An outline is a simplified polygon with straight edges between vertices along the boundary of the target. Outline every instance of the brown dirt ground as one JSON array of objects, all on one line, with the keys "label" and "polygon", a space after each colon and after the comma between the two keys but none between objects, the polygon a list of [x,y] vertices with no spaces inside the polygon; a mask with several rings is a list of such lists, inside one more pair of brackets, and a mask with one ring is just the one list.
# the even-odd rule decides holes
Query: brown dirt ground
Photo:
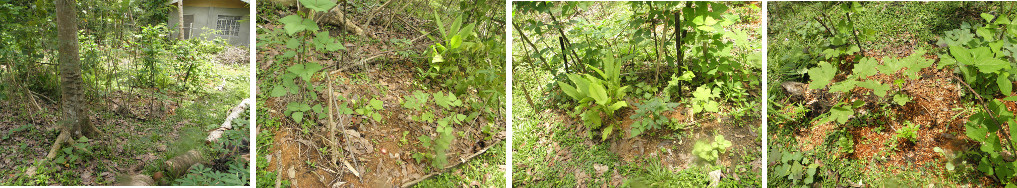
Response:
[{"label": "brown dirt ground", "polygon": [[[693,147],[696,141],[705,141],[712,142],[714,138],[714,132],[720,134],[733,144],[728,150],[727,154],[718,159],[717,164],[723,166],[734,167],[743,163],[737,156],[731,156],[735,151],[756,150],[761,147],[761,142],[757,141],[761,133],[755,131],[752,127],[757,127],[761,124],[760,119],[756,118],[736,122],[729,117],[713,118],[722,116],[723,113],[705,113],[694,119],[689,119],[690,109],[683,107],[678,107],[668,113],[669,117],[678,121],[692,126],[686,129],[687,133],[683,133],[677,139],[665,139],[660,136],[676,132],[658,130],[651,134],[646,132],[637,137],[629,138],[615,137],[607,140],[611,152],[616,154],[620,157],[623,164],[597,164],[610,166],[617,165],[636,164],[647,158],[659,158],[662,166],[673,172],[681,171],[692,166],[700,166],[708,163],[692,154]],[[540,134],[547,135],[554,134],[554,130],[561,129],[572,130],[571,134],[581,137],[585,137],[588,130],[578,118],[571,117],[564,111],[545,110],[545,113],[552,113],[551,117],[543,122],[563,122],[559,128],[550,123],[545,123],[545,128]],[[547,150],[548,154],[556,154],[548,160],[550,166],[555,166],[555,163],[573,160],[571,149],[560,146],[547,136],[539,138],[537,145],[547,145],[552,148]],[[635,111],[634,106],[617,112],[617,117],[624,117],[618,129],[623,131],[614,134],[630,135],[629,128],[634,120],[628,117]],[[564,167],[572,169],[563,172],[574,172],[578,180],[577,184],[583,185],[583,181],[598,181],[590,178],[601,177],[597,174],[588,174],[577,167]],[[611,180],[606,180],[612,186],[621,186],[626,178],[622,176],[616,171],[604,173],[611,173]],[[741,171],[751,170],[760,171],[761,160],[749,162],[753,169],[737,169]],[[590,147],[601,143],[598,139],[591,140],[587,139],[583,144]],[[728,174],[737,174],[733,172],[724,172]],[[520,170],[527,168],[523,166]]]},{"label": "brown dirt ground", "polygon": [[[378,111],[383,117],[383,123],[373,123],[360,117],[353,117],[349,120],[350,128],[358,132],[374,144],[374,149],[365,156],[356,156],[357,163],[352,158],[344,157],[361,172],[362,180],[344,169],[330,169],[329,160],[319,155],[315,147],[300,143],[294,140],[310,140],[318,147],[326,146],[327,141],[322,138],[327,136],[329,131],[322,126],[314,126],[321,131],[311,131],[325,134],[302,135],[299,126],[292,123],[277,131],[272,153],[281,152],[283,171],[285,175],[288,166],[295,168],[297,177],[291,182],[298,187],[326,187],[334,182],[344,182],[351,187],[389,187],[398,186],[421,177],[431,172],[428,162],[418,163],[410,156],[414,153],[424,151],[416,137],[423,135],[433,136],[437,134],[432,125],[411,121],[409,114],[415,112],[400,107],[399,100],[419,88],[415,86],[415,73],[404,67],[412,67],[412,63],[405,63],[388,69],[373,71],[368,74],[371,80],[369,84],[357,83],[334,83],[335,93],[342,95],[351,100],[370,100],[360,96],[377,96],[384,101],[384,109]],[[458,134],[448,152],[448,164],[453,164],[495,142],[482,140],[483,134],[480,130],[481,125],[485,125],[490,121],[479,117],[476,121],[453,127]],[[270,109],[286,109],[282,98],[271,98],[266,101],[266,106]],[[339,78],[351,79],[351,75],[341,72],[335,72],[330,75]],[[409,145],[402,145],[400,140],[403,131],[408,131],[407,140]],[[274,161],[266,168],[274,172],[279,166]],[[282,117],[281,111],[270,110],[271,116]],[[348,142],[342,139],[342,134],[335,134],[340,143]],[[318,168],[309,166],[305,160],[311,160]],[[461,108],[458,113],[470,114]],[[327,94],[322,94],[322,99],[327,101]],[[387,154],[382,154],[381,150],[385,150]],[[495,122],[496,126],[504,124]],[[461,96],[461,100],[467,99]],[[316,80],[320,83],[325,81]]]},{"label": "brown dirt ground", "polygon": [[[893,85],[891,91],[897,90],[912,97],[912,101],[903,106],[892,105],[889,109],[893,119],[886,117],[878,119],[862,119],[862,126],[839,127],[833,123],[817,124],[798,130],[795,137],[799,142],[798,148],[802,151],[809,151],[824,143],[830,133],[846,128],[855,140],[854,153],[844,155],[849,158],[865,161],[874,161],[862,171],[886,171],[899,174],[902,170],[922,168],[931,164],[936,170],[945,171],[946,158],[932,149],[938,147],[953,153],[967,151],[979,143],[966,138],[964,124],[973,112],[963,105],[969,102],[960,95],[970,93],[968,89],[953,78],[953,71],[937,69],[935,64],[918,72],[920,79],[905,82],[902,86]],[[844,99],[840,102],[851,102],[863,99],[867,104],[856,110],[856,113],[877,113],[879,107],[877,104],[893,102],[890,94],[883,98],[867,96]],[[904,127],[907,121],[920,125],[916,142],[912,143],[904,140],[895,140],[896,131]],[[876,51],[872,51],[865,53],[871,56],[880,55],[903,57],[910,55],[912,47],[898,46]],[[892,85],[895,79],[906,77],[900,74],[880,74],[867,78]],[[816,100],[818,96],[809,93],[803,101]],[[857,88],[851,92],[860,93],[869,92],[871,89]],[[1003,101],[1011,109],[1015,108],[1015,103]],[[843,80],[846,75],[842,73],[834,80]],[[886,122],[885,128],[878,130],[880,122]],[[936,55],[924,55],[928,59],[937,59]],[[993,181],[983,177],[981,181],[987,183]],[[850,121],[859,121],[856,116]],[[934,176],[942,176],[939,172],[934,174]]]}]

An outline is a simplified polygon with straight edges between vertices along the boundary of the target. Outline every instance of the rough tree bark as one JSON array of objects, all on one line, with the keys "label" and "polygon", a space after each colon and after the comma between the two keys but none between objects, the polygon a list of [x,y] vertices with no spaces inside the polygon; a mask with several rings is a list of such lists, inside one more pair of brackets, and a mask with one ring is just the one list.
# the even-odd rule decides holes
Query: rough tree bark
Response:
[{"label": "rough tree bark", "polygon": [[184,26],[183,7],[183,0],[179,0],[177,3],[178,15],[178,24],[179,29],[178,36],[178,40],[184,40]]},{"label": "rough tree bark", "polygon": [[84,107],[83,84],[79,55],[78,50],[76,4],[73,0],[55,0],[58,30],[59,48],[58,47],[59,57],[62,92],[61,91],[62,99],[61,103],[62,119],[60,123],[63,129],[54,144],[46,158],[53,158],[63,142],[84,136],[89,137],[94,137],[99,134],[99,130],[94,127],[88,119],[86,111]]}]

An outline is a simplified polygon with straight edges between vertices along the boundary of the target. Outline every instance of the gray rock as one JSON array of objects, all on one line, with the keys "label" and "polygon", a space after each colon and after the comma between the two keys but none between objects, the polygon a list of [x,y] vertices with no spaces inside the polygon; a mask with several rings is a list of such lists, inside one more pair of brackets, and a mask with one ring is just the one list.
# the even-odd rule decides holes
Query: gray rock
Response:
[{"label": "gray rock", "polygon": [[717,187],[719,186],[719,182],[721,178],[722,174],[720,170],[717,170],[713,171],[708,173],[708,174],[710,182],[709,186],[712,187]]}]

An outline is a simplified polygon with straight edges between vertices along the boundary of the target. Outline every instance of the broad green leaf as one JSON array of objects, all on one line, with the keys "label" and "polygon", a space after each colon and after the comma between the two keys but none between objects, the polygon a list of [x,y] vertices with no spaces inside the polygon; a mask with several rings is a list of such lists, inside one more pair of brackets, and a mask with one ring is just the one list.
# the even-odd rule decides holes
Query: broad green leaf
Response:
[{"label": "broad green leaf", "polygon": [[985,21],[987,23],[993,20],[996,16],[995,16],[991,14],[985,13],[981,13],[980,15]]},{"label": "broad green leaf", "polygon": [[613,112],[614,111],[623,107],[629,106],[628,105],[626,101],[619,101],[613,104],[608,107],[609,111]]},{"label": "broad green leaf", "polygon": [[315,32],[319,30],[318,26],[313,20],[309,19],[305,19],[297,15],[291,15],[278,20],[284,24],[284,28],[289,36],[293,36],[295,33],[306,30],[313,31]]},{"label": "broad green leaf", "polygon": [[1012,83],[1009,78],[1009,73],[1005,72],[999,74],[996,81],[997,84],[999,89],[1004,95],[1009,96],[1012,94]]},{"label": "broad green leaf", "polygon": [[829,91],[834,92],[845,92],[850,91],[850,90],[855,88],[855,87],[858,83],[858,81],[854,79],[848,79],[850,80],[845,80],[841,82],[835,83],[829,87]]},{"label": "broad green leaf", "polygon": [[988,128],[981,123],[986,122],[984,111],[973,115],[969,118],[969,122],[965,124],[965,133],[970,139],[981,142],[984,140],[988,132]]},{"label": "broad green leaf", "polygon": [[1010,64],[1007,62],[994,57],[993,53],[991,52],[990,48],[986,47],[978,47],[980,48],[971,49],[972,59],[973,60],[972,65],[978,68],[980,72],[987,73],[994,73],[997,71],[1010,68]]},{"label": "broad green leaf", "polygon": [[603,85],[601,85],[597,83],[591,83],[593,84],[589,84],[589,88],[590,96],[594,99],[597,104],[602,105],[606,105],[606,104],[610,98],[608,98],[606,90]]},{"label": "broad green leaf", "polygon": [[865,80],[867,81],[860,82],[859,81],[858,86],[870,89],[872,89],[874,93],[875,94],[880,97],[885,97],[889,89],[891,89],[891,85],[882,84],[875,80]]},{"label": "broad green leaf", "polygon": [[274,86],[270,93],[270,96],[273,97],[278,97],[286,95],[288,90],[286,90],[283,86],[277,85],[278,86]]},{"label": "broad green leaf", "polygon": [[714,101],[709,101],[704,104],[703,109],[709,112],[718,112],[720,104],[718,102]]},{"label": "broad green leaf", "polygon": [[817,67],[811,68],[808,72],[810,76],[812,81],[809,85],[809,89],[819,89],[825,87],[833,78],[835,76],[836,70],[832,65],[824,61],[819,63]]},{"label": "broad green leaf", "polygon": [[369,103],[371,108],[375,109],[376,110],[381,110],[383,107],[383,102],[379,100],[375,99],[371,99]]},{"label": "broad green leaf", "polygon": [[911,101],[912,99],[911,97],[905,94],[896,94],[898,95],[894,95],[893,100],[895,103],[901,106],[904,106],[906,103]]},{"label": "broad green leaf", "polygon": [[302,122],[303,118],[303,112],[299,111],[297,111],[292,113],[292,117],[295,122],[299,124],[300,123]]},{"label": "broad green leaf", "polygon": [[433,54],[434,56],[432,58],[431,63],[439,63],[444,62],[444,60],[441,54],[437,52],[437,51],[435,47],[432,47]]},{"label": "broad green leaf", "polygon": [[299,0],[301,4],[310,9],[320,12],[327,12],[338,4],[336,2],[335,0]]},{"label": "broad green leaf", "polygon": [[614,126],[606,126],[602,131],[602,141],[606,140],[611,135]]},{"label": "broad green leaf", "polygon": [[[866,58],[862,58],[858,64],[855,64],[855,66],[852,72],[861,78],[865,78],[869,76],[875,75],[877,72],[877,68],[878,64],[877,60],[871,58],[865,57]],[[889,74],[891,73],[886,73]]]},{"label": "broad green leaf", "polygon": [[286,70],[294,74],[304,80],[309,82],[312,75],[318,71],[322,69],[322,66],[316,63],[311,62],[309,63],[292,65]]},{"label": "broad green leaf", "polygon": [[580,95],[576,90],[576,88],[570,85],[564,83],[560,81],[557,81],[557,82],[559,86],[565,94],[571,97],[575,100],[580,100]]},{"label": "broad green leaf", "polygon": [[601,125],[601,118],[599,113],[595,110],[588,110],[582,114],[582,119],[585,125],[591,128],[599,128]]},{"label": "broad green leaf", "polygon": [[964,64],[969,65],[973,63],[973,59],[972,54],[971,54],[969,49],[962,46],[950,46],[949,50],[950,50],[951,55],[953,56],[957,63],[961,63]]}]

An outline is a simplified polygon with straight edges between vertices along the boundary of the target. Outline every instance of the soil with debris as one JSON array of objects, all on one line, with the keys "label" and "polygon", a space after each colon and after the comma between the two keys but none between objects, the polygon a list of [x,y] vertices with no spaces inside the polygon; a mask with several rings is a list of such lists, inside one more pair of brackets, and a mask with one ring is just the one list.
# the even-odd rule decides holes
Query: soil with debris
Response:
[{"label": "soil with debris", "polygon": [[[889,109],[889,117],[880,115],[878,119],[859,119],[858,114],[849,121],[861,121],[859,126],[839,126],[832,122],[824,124],[816,124],[818,120],[810,122],[811,126],[800,128],[793,133],[800,151],[810,151],[829,141],[828,136],[837,131],[846,130],[854,140],[854,153],[841,154],[848,158],[872,162],[863,169],[862,173],[872,170],[899,173],[905,169],[919,169],[931,167],[936,170],[945,171],[945,165],[949,159],[934,151],[937,146],[949,153],[956,153],[968,151],[979,144],[966,137],[964,125],[969,116],[975,114],[967,104],[972,103],[962,96],[971,94],[969,89],[957,81],[952,69],[936,69],[938,61],[931,66],[918,72],[920,78],[916,80],[908,80],[900,86],[893,84],[895,80],[906,77],[900,73],[892,74],[881,73],[866,78],[893,85],[891,90],[911,96],[912,100],[903,106],[893,104]],[[891,103],[892,95],[880,98],[870,93],[871,89],[857,87],[850,92],[863,93],[850,98],[838,97],[842,101],[830,101],[826,103],[865,101],[865,105],[855,110],[855,114],[881,113],[880,104]],[[894,56],[905,57],[911,54],[911,47],[893,47],[866,53],[872,58],[877,58],[882,65],[882,57]],[[906,127],[906,121],[920,126],[915,142],[896,138],[896,131]],[[808,90],[801,101],[817,101],[828,100],[829,93],[819,90]],[[1012,102],[1005,101],[1001,98],[993,99],[1004,103],[1012,111],[1016,105]],[[848,73],[842,72],[835,77],[834,82],[843,80]],[[991,185],[989,177],[982,177],[983,186]],[[937,55],[924,55],[926,59],[938,59]],[[968,164],[977,164],[977,161],[968,161]],[[934,176],[941,176],[941,173],[933,173]],[[785,128],[785,124],[777,127]],[[1004,126],[1003,131],[1009,130]]]},{"label": "soil with debris", "polygon": [[[739,157],[730,155],[747,150],[757,151],[762,147],[758,137],[762,134],[752,128],[761,126],[761,121],[758,116],[746,117],[742,120],[735,120],[730,116],[726,116],[721,113],[701,113],[697,119],[691,116],[691,109],[682,106],[666,112],[666,115],[676,123],[694,125],[684,130],[652,130],[635,137],[629,138],[630,125],[635,121],[629,117],[635,112],[635,107],[630,107],[617,111],[616,117],[623,117],[616,133],[626,136],[613,137],[603,142],[598,139],[586,139],[582,144],[591,147],[598,144],[608,144],[611,152],[619,157],[621,163],[613,164],[593,164],[598,174],[588,174],[579,167],[569,167],[562,172],[574,172],[577,179],[577,185],[583,185],[587,181],[599,181],[591,178],[599,178],[604,173],[611,173],[610,179],[603,181],[612,187],[621,186],[624,182],[633,177],[625,177],[618,173],[616,168],[611,172],[600,171],[610,166],[617,166],[635,164],[640,164],[642,160],[649,158],[659,159],[662,166],[672,172],[678,172],[694,166],[702,166],[709,163],[691,153],[696,141],[712,142],[716,133],[722,135],[733,144],[728,150],[726,155],[721,155],[716,164],[722,166],[731,167],[723,174],[728,174],[728,178],[739,179],[736,174],[747,171],[761,172],[761,158],[747,163],[752,169],[734,169],[739,165],[747,165]],[[579,118],[570,117],[566,111],[545,110],[544,113],[552,114],[548,120],[544,120],[544,130],[536,134],[549,135],[554,134],[554,130],[571,130],[569,134],[585,138],[588,131],[597,132],[586,127]],[[541,136],[536,144],[550,146],[549,153],[555,153],[549,159],[552,166],[556,163],[574,160],[571,148],[560,147],[558,143],[550,140],[551,136]],[[677,132],[684,132],[672,139],[662,138],[662,135],[671,135]],[[515,171],[526,172],[531,167],[522,166]],[[563,122],[559,126],[550,122]]]}]

